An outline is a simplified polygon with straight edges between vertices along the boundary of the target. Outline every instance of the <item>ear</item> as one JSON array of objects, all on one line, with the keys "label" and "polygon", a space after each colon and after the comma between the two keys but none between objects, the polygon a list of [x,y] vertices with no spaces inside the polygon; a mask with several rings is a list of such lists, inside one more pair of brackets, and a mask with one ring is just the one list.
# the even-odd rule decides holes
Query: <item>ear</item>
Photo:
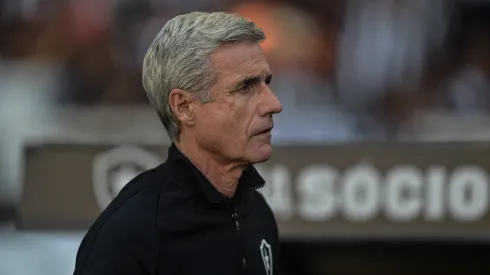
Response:
[{"label": "ear", "polygon": [[194,100],[191,94],[184,90],[178,89],[173,89],[169,95],[169,104],[175,116],[179,119],[182,124],[194,125],[194,114],[192,106]]}]

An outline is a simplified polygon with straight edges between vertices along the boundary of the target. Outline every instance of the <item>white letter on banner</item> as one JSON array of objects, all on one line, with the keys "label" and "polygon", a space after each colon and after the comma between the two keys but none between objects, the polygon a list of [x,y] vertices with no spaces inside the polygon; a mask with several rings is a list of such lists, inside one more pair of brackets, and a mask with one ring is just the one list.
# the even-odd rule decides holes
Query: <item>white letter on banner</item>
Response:
[{"label": "white letter on banner", "polygon": [[450,180],[449,203],[451,213],[457,221],[468,222],[476,221],[485,215],[488,209],[488,176],[485,170],[477,166],[467,166],[456,169],[453,173]]},{"label": "white letter on banner", "polygon": [[427,169],[426,182],[426,193],[425,216],[426,221],[441,221],[444,217],[445,193],[444,191],[446,186],[444,186],[447,176],[446,169],[441,166],[432,166]]},{"label": "white letter on banner", "polygon": [[[386,198],[386,211],[387,217],[397,222],[404,222],[409,221],[417,217],[420,213],[422,205],[421,197],[422,175],[421,171],[416,167],[409,165],[404,165],[402,166],[398,166],[391,169],[387,172],[386,179]],[[404,191],[409,196],[404,196]]]},{"label": "white letter on banner", "polygon": [[344,214],[347,219],[353,221],[366,221],[376,216],[379,209],[379,187],[381,183],[381,175],[375,168],[370,165],[359,164],[347,170],[343,179]]},{"label": "white letter on banner", "polygon": [[336,207],[334,192],[335,182],[338,177],[338,171],[331,167],[326,165],[315,165],[307,167],[301,171],[297,178],[298,209],[298,213],[301,218],[314,221],[323,221],[333,217],[336,213]]}]

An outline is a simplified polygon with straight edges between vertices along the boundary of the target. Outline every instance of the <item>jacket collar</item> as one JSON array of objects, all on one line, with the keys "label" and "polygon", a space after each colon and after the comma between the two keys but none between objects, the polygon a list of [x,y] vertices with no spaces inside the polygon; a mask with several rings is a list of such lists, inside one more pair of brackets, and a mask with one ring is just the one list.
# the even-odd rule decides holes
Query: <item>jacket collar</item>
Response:
[{"label": "jacket collar", "polygon": [[[177,148],[173,142],[168,151],[168,157],[166,162],[170,169],[169,173],[173,175],[179,181],[178,183],[184,186],[186,189],[203,194],[206,199],[211,202],[218,203],[227,200],[227,197],[218,191],[193,163],[181,152]],[[243,172],[241,177],[239,180],[235,197],[243,195],[243,191],[257,189],[263,187],[265,183],[264,180],[253,166],[249,165]]]}]

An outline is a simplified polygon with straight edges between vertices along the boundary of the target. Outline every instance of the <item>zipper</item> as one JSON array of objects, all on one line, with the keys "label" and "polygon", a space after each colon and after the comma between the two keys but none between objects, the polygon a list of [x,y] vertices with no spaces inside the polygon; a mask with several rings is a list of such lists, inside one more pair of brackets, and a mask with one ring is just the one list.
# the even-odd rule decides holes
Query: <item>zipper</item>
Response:
[{"label": "zipper", "polygon": [[233,210],[232,217],[234,221],[236,228],[237,236],[239,240],[241,249],[241,258],[242,256],[241,262],[243,269],[246,270],[247,268],[247,262],[245,256],[245,251],[243,243],[242,234],[240,224],[238,217],[236,205],[237,204],[233,203]]}]

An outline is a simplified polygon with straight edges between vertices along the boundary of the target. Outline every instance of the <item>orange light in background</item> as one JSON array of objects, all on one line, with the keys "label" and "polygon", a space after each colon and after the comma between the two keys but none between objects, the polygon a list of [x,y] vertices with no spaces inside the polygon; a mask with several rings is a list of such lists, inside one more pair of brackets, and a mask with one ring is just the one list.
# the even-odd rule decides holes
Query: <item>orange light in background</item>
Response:
[{"label": "orange light in background", "polygon": [[287,4],[259,3],[243,3],[233,7],[230,11],[248,18],[257,24],[264,32],[267,38],[261,45],[268,58],[270,64],[277,69],[290,71],[291,70],[302,71],[307,68],[311,69],[315,69],[324,57],[329,57],[323,54],[324,50],[329,50],[325,44],[327,42],[324,37],[318,22],[307,13],[292,6]]},{"label": "orange light in background", "polygon": [[230,12],[236,13],[253,21],[257,26],[261,28],[266,35],[267,39],[261,43],[261,45],[266,54],[274,50],[280,42],[281,33],[281,28],[278,23],[271,19],[271,15],[277,7],[277,5],[269,3],[242,3],[237,5],[236,5],[230,9]]}]

